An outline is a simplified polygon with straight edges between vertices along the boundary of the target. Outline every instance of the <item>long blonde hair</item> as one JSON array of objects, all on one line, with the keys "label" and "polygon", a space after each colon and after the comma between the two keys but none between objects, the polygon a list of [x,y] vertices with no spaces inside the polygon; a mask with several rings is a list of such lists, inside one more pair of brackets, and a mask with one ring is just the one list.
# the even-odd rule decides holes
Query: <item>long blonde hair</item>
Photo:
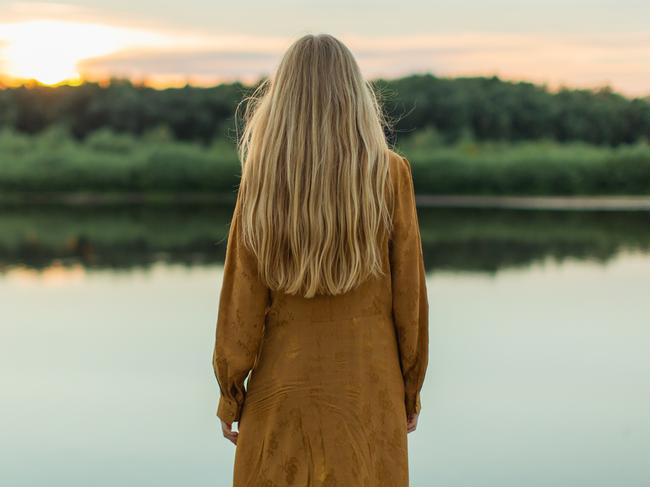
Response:
[{"label": "long blonde hair", "polygon": [[391,208],[393,199],[389,177],[390,154],[384,131],[386,123],[371,83],[365,80],[352,53],[344,44],[330,34],[304,35],[292,44],[284,55],[274,76],[262,82],[246,102],[243,132],[237,141],[242,170],[239,188],[241,226],[244,245],[258,258],[260,276],[271,289],[309,297],[319,294],[337,295],[353,289],[371,275],[383,275],[381,237],[392,227]]}]

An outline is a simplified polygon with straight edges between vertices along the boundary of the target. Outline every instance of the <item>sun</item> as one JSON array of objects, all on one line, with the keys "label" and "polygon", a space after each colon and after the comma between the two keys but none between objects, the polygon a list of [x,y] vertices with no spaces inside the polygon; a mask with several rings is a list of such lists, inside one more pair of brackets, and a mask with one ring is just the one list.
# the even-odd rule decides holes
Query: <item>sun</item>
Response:
[{"label": "sun", "polygon": [[157,43],[157,34],[125,28],[89,23],[49,20],[34,20],[0,25],[0,40],[4,41],[4,46],[0,46],[0,55],[4,60],[3,73],[17,80],[34,79],[44,84],[53,85],[65,82],[75,82],[80,80],[79,63],[86,59],[108,55],[132,45]]}]

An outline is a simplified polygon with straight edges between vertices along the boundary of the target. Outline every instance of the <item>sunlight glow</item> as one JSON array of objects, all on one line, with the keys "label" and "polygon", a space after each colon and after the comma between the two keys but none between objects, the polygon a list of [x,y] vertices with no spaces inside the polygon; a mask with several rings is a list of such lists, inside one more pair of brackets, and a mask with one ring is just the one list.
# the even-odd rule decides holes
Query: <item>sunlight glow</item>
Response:
[{"label": "sunlight glow", "polygon": [[0,47],[3,60],[3,71],[14,79],[34,79],[45,84],[54,84],[79,81],[80,77],[78,65],[81,60],[110,54],[134,45],[146,45],[153,46],[165,44],[166,37],[152,32],[88,23],[47,20],[34,20],[0,25],[0,39],[5,45]]},{"label": "sunlight glow", "polygon": [[21,285],[30,286],[43,284],[54,287],[58,287],[81,282],[86,278],[87,270],[81,264],[77,264],[65,266],[59,262],[54,261],[50,266],[43,269],[32,269],[25,266],[16,267],[7,271],[4,276],[8,280]]},{"label": "sunlight glow", "polygon": [[[210,86],[220,82],[238,80],[250,83],[272,72],[283,53],[295,36],[247,35],[129,24],[127,19],[80,16],[64,19],[45,18],[40,4],[30,5],[29,15],[41,15],[8,22],[0,21],[0,87],[19,85],[34,79],[44,84],[79,83],[85,80],[104,82],[112,77],[127,78],[137,83],[160,88],[190,84]],[[586,88],[609,86],[628,95],[648,96],[650,32],[557,33],[439,32],[440,33],[371,36],[350,34],[341,37],[357,55],[363,74],[370,78],[403,76],[414,73],[431,72],[439,76],[496,76],[510,80],[524,80],[547,85],[551,90],[567,86]]]}]

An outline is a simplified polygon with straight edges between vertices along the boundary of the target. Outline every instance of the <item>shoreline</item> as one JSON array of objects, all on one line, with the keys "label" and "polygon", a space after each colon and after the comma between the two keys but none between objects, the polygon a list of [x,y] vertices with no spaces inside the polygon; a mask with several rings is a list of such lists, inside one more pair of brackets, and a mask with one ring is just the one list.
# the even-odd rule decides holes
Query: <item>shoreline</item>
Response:
[{"label": "shoreline", "polygon": [[594,196],[491,196],[469,195],[416,195],[416,202],[419,207],[448,208],[468,208],[535,210],[575,211],[579,210],[588,211],[650,211],[650,196],[614,196],[610,195]]},{"label": "shoreline", "polygon": [[[650,211],[650,195],[628,195],[552,196],[490,195],[444,195],[416,194],[416,203],[418,207],[425,208],[507,209],[522,210],[587,211]],[[233,205],[235,200],[235,190],[232,194],[201,192],[164,192],[158,193],[116,192],[92,193],[88,192],[50,193],[10,193],[0,194],[0,208],[12,207],[51,206],[85,207],[171,205],[190,206],[194,205],[209,206]]]}]

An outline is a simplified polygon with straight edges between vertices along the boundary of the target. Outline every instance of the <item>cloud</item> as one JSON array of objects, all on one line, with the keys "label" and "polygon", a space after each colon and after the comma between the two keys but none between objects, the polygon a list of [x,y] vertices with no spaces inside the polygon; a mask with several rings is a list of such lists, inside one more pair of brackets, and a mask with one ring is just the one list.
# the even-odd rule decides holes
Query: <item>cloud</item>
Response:
[{"label": "cloud", "polygon": [[77,67],[86,79],[101,79],[111,76],[127,77],[137,81],[144,81],[156,85],[181,85],[187,83],[207,85],[225,81],[240,80],[251,82],[271,73],[275,68],[283,52],[290,45],[291,39],[276,37],[223,36],[203,36],[194,34],[168,33],[168,40],[164,46],[140,47],[132,47],[107,55],[83,60]]},{"label": "cloud", "polygon": [[30,17],[37,16],[50,18],[51,16],[77,14],[86,10],[79,6],[70,4],[51,2],[15,2],[10,4],[6,7],[6,11],[8,14],[19,15]]},{"label": "cloud", "polygon": [[[496,75],[508,79],[533,81],[551,86],[601,87],[606,85],[630,95],[650,95],[650,33],[529,33],[459,32],[454,33],[387,35],[343,35],[339,36],[353,51],[365,75],[371,78],[382,77],[391,78],[419,72],[431,72],[439,76]],[[235,79],[251,81],[272,73],[293,36],[214,35],[196,30],[182,30],[151,26],[125,26],[124,22],[98,16],[97,12],[69,5],[31,2],[13,5],[9,12],[14,16],[28,17],[35,12],[46,12],[49,17],[66,17],[59,24],[73,23],[81,33],[83,25],[95,25],[85,37],[103,42],[118,36],[120,41],[114,49],[78,57],[75,67],[84,78],[97,79],[112,76],[126,77],[159,85],[172,85],[188,83],[209,84]],[[70,49],[66,49],[62,35],[52,35],[52,41],[58,52],[81,52],[79,36],[72,36]],[[0,25],[0,71],[4,52],[9,52],[9,46],[2,47],[3,36],[21,22],[3,21]],[[38,51],[33,51],[35,65]],[[24,71],[32,69],[29,64]]]},{"label": "cloud", "polygon": [[[607,84],[630,95],[649,95],[650,91],[647,81],[650,77],[650,33],[591,35],[466,33],[449,35],[366,36],[340,36],[354,53],[365,75],[369,77],[396,77],[415,72],[430,72],[443,76],[482,75],[497,75],[507,79],[528,80],[556,87],[563,85],[581,87],[601,87]],[[129,49],[82,62],[81,69],[87,77],[104,76],[108,73],[140,79],[156,79],[163,85],[165,79],[206,84],[237,78],[249,80],[272,73],[292,39],[284,38],[185,36],[181,33],[174,37],[183,48]]]},{"label": "cloud", "polygon": [[241,80],[250,82],[272,72],[278,59],[279,53],[251,51],[228,51],[197,49],[193,51],[183,50],[170,50],[160,51],[153,49],[134,49],[107,56],[86,60],[79,64],[79,70],[86,79],[100,79],[115,75],[139,81],[146,81],[155,85],[181,85],[186,83],[208,85],[224,81]]}]

